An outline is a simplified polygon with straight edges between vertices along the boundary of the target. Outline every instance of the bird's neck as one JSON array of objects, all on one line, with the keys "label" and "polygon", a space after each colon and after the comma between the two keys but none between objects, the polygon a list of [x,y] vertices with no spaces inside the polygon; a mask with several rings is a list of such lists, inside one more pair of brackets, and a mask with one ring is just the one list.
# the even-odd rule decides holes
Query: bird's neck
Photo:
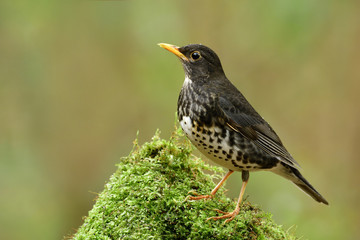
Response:
[{"label": "bird's neck", "polygon": [[198,122],[202,122],[207,125],[211,125],[212,121],[209,117],[209,113],[213,111],[216,106],[213,97],[210,92],[204,90],[204,85],[194,81],[187,77],[186,77],[178,99],[178,117],[180,122],[184,117],[190,117],[193,121]]}]

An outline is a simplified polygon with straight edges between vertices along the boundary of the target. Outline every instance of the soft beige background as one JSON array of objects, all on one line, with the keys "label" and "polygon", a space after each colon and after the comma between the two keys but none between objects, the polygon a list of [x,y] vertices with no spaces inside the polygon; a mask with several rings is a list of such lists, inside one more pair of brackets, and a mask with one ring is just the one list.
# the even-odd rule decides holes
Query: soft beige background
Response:
[{"label": "soft beige background", "polygon": [[[92,206],[97,192],[101,191],[105,182],[115,170],[120,157],[128,154],[138,130],[140,143],[149,140],[157,128],[161,129],[163,138],[168,138],[173,128],[177,99],[184,78],[182,68],[176,57],[155,45],[160,42],[182,45],[190,43],[202,43],[214,49],[220,57],[227,75],[278,133],[288,149],[302,166],[304,176],[330,201],[330,206],[318,204],[287,181],[273,174],[265,172],[251,174],[247,190],[248,200],[273,213],[275,220],[286,228],[296,226],[296,233],[304,239],[356,239],[359,235],[359,156],[360,110],[359,106],[360,56],[360,2],[348,0],[297,1],[281,0],[233,1],[151,0],[95,1],[5,1],[0,3],[0,239],[59,239],[74,232],[82,223],[82,218]],[[228,180],[229,196],[236,198],[240,189],[241,174],[235,174]]]}]

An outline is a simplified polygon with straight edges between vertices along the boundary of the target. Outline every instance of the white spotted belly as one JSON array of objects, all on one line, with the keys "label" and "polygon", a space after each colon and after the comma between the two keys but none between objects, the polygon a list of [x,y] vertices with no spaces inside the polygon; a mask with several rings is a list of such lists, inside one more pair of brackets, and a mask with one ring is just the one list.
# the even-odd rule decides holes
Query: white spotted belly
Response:
[{"label": "white spotted belly", "polygon": [[224,134],[222,129],[216,127],[212,127],[198,126],[188,117],[183,117],[180,124],[184,132],[189,139],[197,148],[197,149],[209,159],[223,167],[236,171],[248,170],[249,171],[256,171],[257,165],[249,163],[245,165],[242,162],[243,158],[238,155],[244,156],[242,155],[243,150],[236,146],[231,146],[228,144],[229,140],[229,133]]}]

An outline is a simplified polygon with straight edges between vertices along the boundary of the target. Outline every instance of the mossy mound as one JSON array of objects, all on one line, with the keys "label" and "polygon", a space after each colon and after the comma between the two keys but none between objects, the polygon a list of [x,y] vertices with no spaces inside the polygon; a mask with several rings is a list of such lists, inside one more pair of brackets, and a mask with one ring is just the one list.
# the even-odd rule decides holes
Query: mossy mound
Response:
[{"label": "mossy mound", "polygon": [[220,168],[207,165],[200,159],[192,155],[192,146],[182,135],[181,130],[176,130],[170,140],[162,140],[157,132],[151,141],[140,146],[135,143],[134,149],[129,156],[121,159],[116,172],[112,175],[103,192],[99,194],[94,206],[73,238],[78,239],[223,239],[297,239],[272,221],[271,215],[246,202],[242,204],[240,214],[232,221],[226,224],[222,221],[206,221],[207,218],[218,215],[213,209],[220,209],[224,211],[233,211],[236,202],[226,197],[223,188],[219,190],[215,198],[211,200],[185,201],[189,191],[195,191],[202,194],[209,194],[215,185],[212,178],[221,176],[205,174],[204,169],[223,175],[224,171]]}]

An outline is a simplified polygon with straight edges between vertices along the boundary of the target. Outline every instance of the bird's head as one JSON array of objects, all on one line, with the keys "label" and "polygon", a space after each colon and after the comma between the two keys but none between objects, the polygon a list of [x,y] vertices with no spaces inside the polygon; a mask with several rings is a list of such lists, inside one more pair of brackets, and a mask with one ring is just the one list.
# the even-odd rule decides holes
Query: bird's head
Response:
[{"label": "bird's head", "polygon": [[220,60],[214,51],[207,47],[203,45],[199,44],[192,44],[181,47],[178,47],[174,45],[164,43],[160,43],[159,46],[175,54],[181,61],[184,68],[185,73],[186,77],[187,77],[193,81],[197,79],[200,80],[205,80],[209,78],[214,77],[221,75],[224,75]]}]

